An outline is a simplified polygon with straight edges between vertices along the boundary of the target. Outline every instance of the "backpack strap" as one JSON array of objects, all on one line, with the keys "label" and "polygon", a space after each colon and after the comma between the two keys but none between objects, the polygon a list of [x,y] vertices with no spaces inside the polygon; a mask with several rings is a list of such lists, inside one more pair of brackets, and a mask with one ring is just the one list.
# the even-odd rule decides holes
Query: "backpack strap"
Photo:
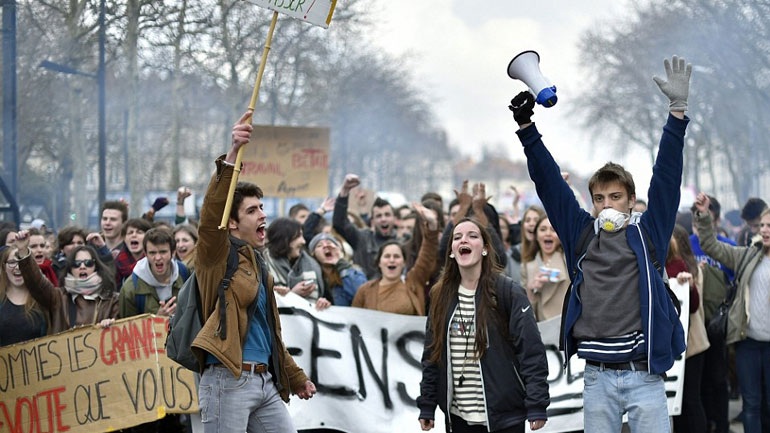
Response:
[{"label": "backpack strap", "polygon": [[596,232],[593,224],[587,224],[582,230],[575,248],[574,249],[574,269],[572,275],[573,279],[576,274],[578,269],[578,263],[581,258],[586,254],[590,242],[596,234]]},{"label": "backpack strap", "polygon": [[227,336],[226,303],[225,292],[229,287],[233,276],[238,267],[239,260],[237,248],[231,241],[228,257],[226,271],[222,280],[219,285],[218,290],[219,307],[220,317],[219,336],[221,340],[225,340]]},{"label": "backpack strap", "polygon": [[[737,266],[735,272],[734,284],[728,284],[729,289],[725,300],[728,304],[731,304],[737,292],[737,288],[744,273],[749,261],[752,259],[759,253],[760,249],[752,246],[745,249]],[[748,260],[746,260],[751,250],[754,250]]]},{"label": "backpack strap", "polygon": [[180,260],[174,259],[177,265],[179,271],[179,275],[182,279],[183,282],[187,280],[188,279],[190,275],[190,271],[188,267]]},{"label": "backpack strap", "polygon": [[[141,294],[135,293],[134,298],[137,311],[137,315],[143,314],[145,312],[146,294]],[[133,285],[135,291],[138,286],[138,275],[132,272],[131,276]]]},{"label": "backpack strap", "polygon": [[146,294],[135,294],[135,303],[137,311],[137,315],[143,314],[145,312]]},{"label": "backpack strap", "polygon": [[647,249],[652,259],[653,264],[656,270],[660,275],[664,282],[664,285],[677,313],[677,316],[681,316],[681,303],[676,295],[670,287],[668,280],[668,276],[665,270],[661,265],[657,258],[654,242],[652,242],[647,233],[641,225],[638,225],[639,229],[644,236],[644,240],[647,245]]}]

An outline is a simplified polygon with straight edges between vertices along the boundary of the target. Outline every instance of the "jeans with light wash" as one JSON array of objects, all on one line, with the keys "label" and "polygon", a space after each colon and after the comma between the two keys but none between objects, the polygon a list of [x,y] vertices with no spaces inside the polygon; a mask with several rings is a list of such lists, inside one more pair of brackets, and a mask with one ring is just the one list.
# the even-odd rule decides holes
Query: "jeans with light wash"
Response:
[{"label": "jeans with light wash", "polygon": [[628,424],[632,433],[662,433],[671,432],[663,376],[650,374],[645,371],[617,370],[603,369],[597,366],[587,364],[584,373],[584,390],[583,394],[584,410],[584,431],[592,433],[621,433],[623,413],[628,413]]},{"label": "jeans with light wash", "polygon": [[240,378],[235,378],[230,370],[221,365],[207,367],[201,377],[199,388],[199,404],[204,433],[290,433],[296,433],[291,417],[274,384],[270,372],[258,373],[242,372]]},{"label": "jeans with light wash", "polygon": [[[746,339],[735,343],[736,365],[736,373],[742,400],[742,417],[744,433],[762,433],[762,414],[770,412],[770,407],[762,407],[763,395],[763,389],[766,396],[770,396],[770,343],[751,339]],[[766,403],[770,400],[765,398]]]}]

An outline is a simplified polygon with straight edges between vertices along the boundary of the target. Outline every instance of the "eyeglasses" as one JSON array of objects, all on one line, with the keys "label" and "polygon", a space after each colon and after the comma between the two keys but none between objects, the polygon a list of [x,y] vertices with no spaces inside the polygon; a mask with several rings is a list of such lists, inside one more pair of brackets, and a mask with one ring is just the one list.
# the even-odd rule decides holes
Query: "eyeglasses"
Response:
[{"label": "eyeglasses", "polygon": [[6,262],[6,266],[11,269],[15,269],[19,265],[19,261],[17,260],[9,260]]},{"label": "eyeglasses", "polygon": [[73,263],[73,268],[78,268],[82,266],[80,265],[85,265],[86,268],[91,268],[95,266],[95,261],[92,259],[87,259],[85,260],[74,260]]}]

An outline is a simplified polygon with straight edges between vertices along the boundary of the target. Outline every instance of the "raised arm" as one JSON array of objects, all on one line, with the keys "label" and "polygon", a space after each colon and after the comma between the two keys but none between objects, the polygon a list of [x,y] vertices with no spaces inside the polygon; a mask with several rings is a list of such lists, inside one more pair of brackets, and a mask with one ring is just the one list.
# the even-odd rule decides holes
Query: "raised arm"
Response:
[{"label": "raised arm", "polygon": [[352,189],[360,184],[360,180],[358,176],[354,174],[347,174],[335,202],[332,223],[334,230],[341,234],[354,250],[358,247],[358,229],[347,218],[349,194]]},{"label": "raised arm", "polygon": [[677,210],[679,204],[683,165],[683,152],[685,131],[689,120],[685,116],[684,112],[687,108],[687,100],[692,67],[679,57],[675,56],[670,60],[666,59],[664,63],[666,80],[656,76],[652,78],[669,101],[670,115],[664,127],[657,156],[652,172],[652,176],[648,193],[649,200],[647,212],[642,215],[641,220],[656,248],[657,259],[661,263],[665,262],[668,245],[675,223]]}]

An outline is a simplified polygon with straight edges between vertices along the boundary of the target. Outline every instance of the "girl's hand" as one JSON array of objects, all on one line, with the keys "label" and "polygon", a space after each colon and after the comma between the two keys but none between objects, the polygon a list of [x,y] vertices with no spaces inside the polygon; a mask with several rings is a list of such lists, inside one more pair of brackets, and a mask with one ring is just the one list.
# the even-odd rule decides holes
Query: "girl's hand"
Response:
[{"label": "girl's hand", "polygon": [[690,284],[691,286],[693,279],[693,277],[691,273],[685,272],[680,272],[676,277],[677,282],[682,285],[686,283]]},{"label": "girl's hand", "polygon": [[322,311],[326,309],[331,306],[331,302],[325,298],[319,298],[316,302],[315,308],[319,311]]},{"label": "girl's hand", "polygon": [[108,328],[113,324],[115,323],[116,319],[112,318],[108,319],[105,319],[99,322],[96,326],[100,328],[104,328],[104,329]]}]

